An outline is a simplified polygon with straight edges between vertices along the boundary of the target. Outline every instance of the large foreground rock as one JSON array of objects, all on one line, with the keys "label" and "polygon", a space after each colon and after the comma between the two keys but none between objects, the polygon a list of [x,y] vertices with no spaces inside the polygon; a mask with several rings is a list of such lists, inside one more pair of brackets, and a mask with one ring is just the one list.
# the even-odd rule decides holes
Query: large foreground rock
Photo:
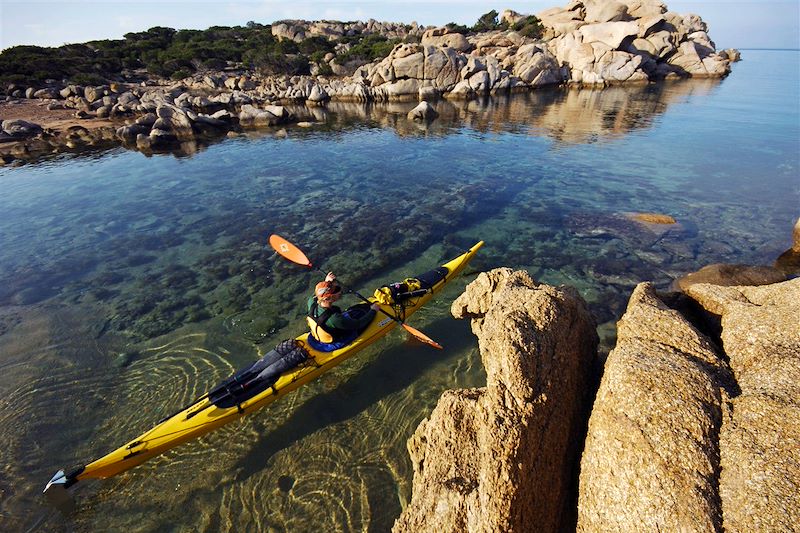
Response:
[{"label": "large foreground rock", "polygon": [[554,531],[569,525],[565,508],[579,448],[588,375],[598,342],[594,321],[576,290],[536,284],[527,273],[498,269],[480,275],[453,304],[452,311],[455,317],[471,317],[487,376],[486,388],[445,392],[429,418],[422,422],[408,443],[414,470],[413,499],[395,523],[394,532],[442,531],[507,532]]},{"label": "large foreground rock", "polygon": [[731,420],[723,426],[721,437],[722,471],[719,483],[725,530],[732,532],[775,531],[795,531],[800,522],[800,380],[800,278],[782,283],[756,287],[723,287],[712,285],[692,285],[687,291],[704,309],[720,317],[722,328],[721,339],[741,393],[732,400],[733,412]]},{"label": "large foreground rock", "polygon": [[608,357],[603,377],[592,412],[581,465],[578,530],[587,532],[612,531],[720,531],[722,523],[722,510],[717,489],[719,470],[719,434],[729,397],[723,385],[730,384],[730,370],[718,355],[713,344],[676,311],[669,308],[657,297],[651,284],[640,284],[632,294],[626,313],[618,324],[618,343]]},{"label": "large foreground rock", "polygon": [[578,531],[794,531],[800,520],[800,354],[800,278],[785,282],[760,286],[726,286],[698,283],[685,288],[701,314],[710,315],[720,327],[721,350],[682,316],[665,305],[648,283],[637,286],[618,328],[618,344],[610,354],[592,412],[581,466]]}]

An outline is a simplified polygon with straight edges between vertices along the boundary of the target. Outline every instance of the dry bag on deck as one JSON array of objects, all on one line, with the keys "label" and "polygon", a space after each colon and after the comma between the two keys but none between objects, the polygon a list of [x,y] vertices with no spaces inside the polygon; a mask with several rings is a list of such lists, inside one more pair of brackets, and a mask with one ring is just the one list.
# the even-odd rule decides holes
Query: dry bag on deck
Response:
[{"label": "dry bag on deck", "polygon": [[376,289],[374,293],[374,297],[377,302],[386,305],[391,305],[403,302],[405,300],[425,294],[438,282],[445,278],[448,272],[446,268],[442,267],[438,267],[415,278],[406,278],[403,282],[393,283]]},{"label": "dry bag on deck", "polygon": [[209,400],[219,408],[228,408],[237,405],[263,391],[275,384],[281,374],[305,362],[308,358],[308,353],[300,343],[293,339],[282,342],[256,362],[238,371],[209,392]]}]

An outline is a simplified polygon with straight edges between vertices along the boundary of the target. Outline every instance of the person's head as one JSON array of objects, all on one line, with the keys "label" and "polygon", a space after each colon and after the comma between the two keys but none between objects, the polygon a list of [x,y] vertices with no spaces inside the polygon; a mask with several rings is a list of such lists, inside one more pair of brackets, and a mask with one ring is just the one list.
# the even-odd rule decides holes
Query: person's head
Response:
[{"label": "person's head", "polygon": [[340,298],[342,293],[341,286],[335,281],[323,281],[317,284],[315,288],[315,295],[320,305],[324,307],[328,307]]}]

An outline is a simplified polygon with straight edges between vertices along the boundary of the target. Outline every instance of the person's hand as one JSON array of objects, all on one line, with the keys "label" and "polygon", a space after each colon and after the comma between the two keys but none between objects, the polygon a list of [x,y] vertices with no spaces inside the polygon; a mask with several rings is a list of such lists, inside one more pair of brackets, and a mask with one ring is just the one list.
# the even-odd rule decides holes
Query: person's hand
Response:
[{"label": "person's hand", "polygon": [[336,280],[336,277],[334,273],[333,272],[329,272],[326,276],[325,281],[328,282],[332,282]]},{"label": "person's hand", "polygon": [[376,312],[379,312],[381,308],[379,304],[378,303],[374,303],[370,305],[370,307],[371,309]]}]

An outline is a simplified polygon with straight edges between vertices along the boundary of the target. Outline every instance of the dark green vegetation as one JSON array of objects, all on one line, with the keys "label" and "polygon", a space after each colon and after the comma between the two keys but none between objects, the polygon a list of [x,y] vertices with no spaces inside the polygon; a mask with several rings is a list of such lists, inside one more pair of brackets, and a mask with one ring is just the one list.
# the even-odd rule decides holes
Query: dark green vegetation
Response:
[{"label": "dark green vegetation", "polygon": [[543,28],[539,19],[532,15],[524,17],[512,25],[505,22],[499,22],[498,17],[498,11],[492,10],[481,16],[475,24],[471,28],[451,22],[445,25],[449,30],[453,32],[465,34],[472,33],[477,33],[495,30],[513,30],[527,37],[538,39],[542,37],[543,33]]},{"label": "dark green vegetation", "polygon": [[150,75],[178,79],[207,70],[219,70],[229,66],[258,70],[266,74],[308,74],[312,63],[322,64],[326,53],[335,53],[335,45],[340,42],[351,44],[351,48],[336,58],[337,64],[355,60],[369,61],[385,57],[399,40],[390,40],[377,34],[359,34],[332,41],[322,37],[311,37],[299,43],[287,40],[280,41],[271,34],[271,26],[250,22],[245,26],[226,27],[216,26],[203,30],[179,30],[163,27],[155,27],[145,31],[128,33],[120,40],[102,40],[53,48],[34,46],[18,46],[7,49],[0,54],[0,84],[42,82],[51,79],[83,84],[98,84],[111,80],[123,78],[136,70],[143,69]]},{"label": "dark green vegetation", "polygon": [[353,46],[346,52],[336,57],[335,62],[339,64],[344,64],[352,60],[372,61],[377,59],[381,59],[389,55],[394,46],[400,42],[399,40],[388,40],[384,37],[376,34],[372,34],[365,37],[355,40],[351,37],[342,38],[344,42],[350,42]]},{"label": "dark green vegetation", "polygon": [[[375,33],[350,35],[333,40],[317,36],[298,42],[277,39],[272,35],[271,26],[250,21],[244,26],[225,27],[216,26],[203,30],[177,30],[165,27],[154,27],[145,31],[126,33],[123,39],[94,41],[51,48],[25,45],[12,47],[0,53],[0,87],[11,83],[26,84],[40,84],[50,80],[99,85],[108,81],[151,76],[178,79],[209,70],[219,70],[229,67],[256,70],[264,74],[310,74],[312,65],[317,64],[319,74],[332,74],[331,66],[323,58],[333,52],[336,65],[356,62],[367,63],[387,56],[400,39],[390,39]],[[511,29],[533,38],[541,38],[542,28],[538,19],[529,15],[513,25],[498,22],[498,12],[493,10],[481,16],[472,28],[452,23],[446,25],[450,30],[461,33],[474,33],[498,29]],[[337,44],[348,45],[337,52]]]}]

